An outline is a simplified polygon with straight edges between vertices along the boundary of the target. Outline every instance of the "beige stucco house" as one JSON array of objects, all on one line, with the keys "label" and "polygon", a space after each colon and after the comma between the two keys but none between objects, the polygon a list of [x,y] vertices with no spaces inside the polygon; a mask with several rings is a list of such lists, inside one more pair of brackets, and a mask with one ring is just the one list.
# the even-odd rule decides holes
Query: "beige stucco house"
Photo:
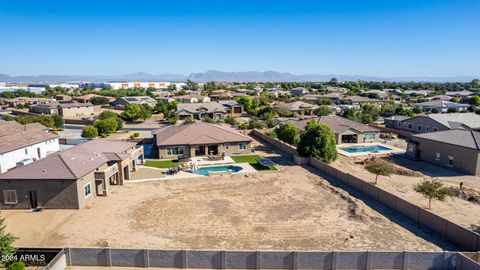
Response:
[{"label": "beige stucco house", "polygon": [[334,133],[337,144],[350,143],[367,143],[378,142],[380,137],[380,130],[370,126],[354,121],[350,120],[346,118],[334,115],[327,116],[323,116],[316,118],[292,121],[291,122],[295,125],[301,130],[305,130],[307,123],[313,119],[317,122],[321,124],[325,124],[331,128]]},{"label": "beige stucco house", "polygon": [[103,140],[92,140],[69,149],[51,155],[24,166],[14,169],[0,175],[0,204],[3,209],[33,209],[37,208],[76,209],[80,208],[93,198],[97,196],[107,196],[111,185],[122,185],[126,179],[130,179],[131,172],[135,171],[138,164],[143,163],[143,147],[138,147],[133,143]]},{"label": "beige stucco house", "polygon": [[195,156],[245,154],[251,152],[251,138],[242,134],[238,131],[224,124],[213,124],[201,122],[179,126],[168,126],[163,128],[157,129],[152,132],[159,154],[159,159],[179,159],[193,157]]}]

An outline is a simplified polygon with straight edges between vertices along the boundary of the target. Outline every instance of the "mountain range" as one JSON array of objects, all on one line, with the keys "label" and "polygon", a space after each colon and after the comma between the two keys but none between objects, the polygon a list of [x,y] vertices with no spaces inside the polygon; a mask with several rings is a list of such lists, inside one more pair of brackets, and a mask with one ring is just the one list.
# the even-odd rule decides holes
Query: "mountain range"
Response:
[{"label": "mountain range", "polygon": [[26,75],[12,76],[5,74],[0,74],[0,82],[48,83],[63,82],[86,81],[94,82],[109,81],[172,81],[177,82],[189,80],[197,82],[217,81],[234,82],[285,82],[289,81],[306,82],[322,82],[329,81],[332,77],[336,77],[340,81],[355,81],[359,80],[370,81],[395,81],[399,82],[404,81],[443,82],[468,82],[477,77],[474,76],[434,77],[416,77],[412,76],[394,77],[330,74],[309,74],[297,75],[289,73],[284,73],[272,71],[259,72],[257,71],[235,72],[227,72],[210,70],[202,73],[193,73],[187,76],[179,74],[159,74],[155,75],[144,72],[133,73],[124,75],[44,75],[30,76]]}]

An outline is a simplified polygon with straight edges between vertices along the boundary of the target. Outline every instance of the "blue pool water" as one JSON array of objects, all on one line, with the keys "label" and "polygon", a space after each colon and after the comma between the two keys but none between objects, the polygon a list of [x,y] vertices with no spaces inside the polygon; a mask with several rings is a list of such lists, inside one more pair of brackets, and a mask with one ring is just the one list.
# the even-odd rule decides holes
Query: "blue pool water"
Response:
[{"label": "blue pool water", "polygon": [[371,146],[355,146],[343,148],[340,148],[340,149],[349,153],[367,153],[384,151],[389,150],[393,150],[391,149],[383,146],[377,145],[373,145]]},{"label": "blue pool water", "polygon": [[234,173],[238,172],[242,170],[242,168],[238,166],[229,165],[226,165],[222,166],[218,166],[206,167],[202,167],[192,172],[194,173],[207,176],[208,174],[208,172],[225,172],[229,170],[230,170]]}]

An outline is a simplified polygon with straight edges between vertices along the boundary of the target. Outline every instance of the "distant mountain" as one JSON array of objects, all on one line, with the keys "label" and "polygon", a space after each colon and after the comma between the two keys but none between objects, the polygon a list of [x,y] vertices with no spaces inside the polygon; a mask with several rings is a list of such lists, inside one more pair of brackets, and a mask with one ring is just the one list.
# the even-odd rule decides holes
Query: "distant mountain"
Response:
[{"label": "distant mountain", "polygon": [[340,81],[355,81],[359,80],[372,81],[418,81],[441,82],[468,82],[475,78],[472,76],[444,77],[389,77],[373,76],[351,75],[328,74],[324,75],[314,74],[296,75],[289,73],[282,73],[273,71],[259,72],[255,71],[239,72],[226,72],[211,70],[208,71],[203,73],[193,73],[189,76],[189,80],[202,82],[211,81],[247,82],[249,81],[254,82],[283,82],[287,81],[308,82],[322,82],[329,81],[332,77],[336,77]]},{"label": "distant mountain", "polygon": [[27,76],[12,76],[5,74],[0,74],[0,82],[50,83],[61,82],[83,81],[96,82],[121,81],[172,81],[176,82],[185,81],[188,79],[198,82],[216,81],[235,82],[284,82],[288,81],[307,82],[322,82],[329,81],[332,77],[336,77],[340,81],[355,81],[359,80],[372,81],[414,81],[437,82],[468,82],[475,78],[474,76],[440,77],[390,77],[372,76],[352,75],[330,74],[321,75],[319,74],[311,74],[297,75],[272,71],[260,72],[256,71],[236,72],[226,72],[210,70],[202,73],[193,73],[188,76],[177,74],[164,74],[154,75],[143,72],[121,75],[100,75],[96,76],[90,75],[49,75]]}]

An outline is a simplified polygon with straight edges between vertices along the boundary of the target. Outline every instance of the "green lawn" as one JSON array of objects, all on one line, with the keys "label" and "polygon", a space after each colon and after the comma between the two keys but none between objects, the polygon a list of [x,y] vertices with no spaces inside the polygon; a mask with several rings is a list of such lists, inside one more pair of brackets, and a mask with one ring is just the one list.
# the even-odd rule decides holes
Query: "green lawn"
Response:
[{"label": "green lawn", "polygon": [[158,168],[169,168],[180,165],[181,164],[177,161],[169,160],[147,160],[144,165],[146,166]]},{"label": "green lawn", "polygon": [[267,167],[262,165],[257,162],[257,159],[263,158],[261,156],[257,155],[242,155],[240,156],[231,156],[232,159],[237,163],[248,163],[254,168],[259,171],[266,170],[278,170],[273,166],[271,166]]}]

